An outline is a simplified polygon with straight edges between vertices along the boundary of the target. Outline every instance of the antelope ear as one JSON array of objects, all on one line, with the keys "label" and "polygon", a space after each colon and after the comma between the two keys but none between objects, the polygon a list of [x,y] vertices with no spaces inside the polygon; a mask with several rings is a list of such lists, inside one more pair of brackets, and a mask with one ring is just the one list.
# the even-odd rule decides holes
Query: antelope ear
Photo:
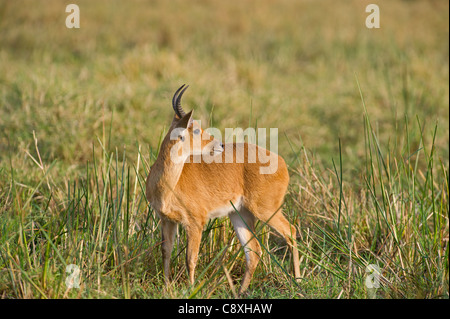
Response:
[{"label": "antelope ear", "polygon": [[192,120],[193,110],[191,110],[191,111],[184,116],[184,117],[179,120],[176,126],[178,128],[182,128],[186,129],[187,128],[191,125],[192,125]]}]

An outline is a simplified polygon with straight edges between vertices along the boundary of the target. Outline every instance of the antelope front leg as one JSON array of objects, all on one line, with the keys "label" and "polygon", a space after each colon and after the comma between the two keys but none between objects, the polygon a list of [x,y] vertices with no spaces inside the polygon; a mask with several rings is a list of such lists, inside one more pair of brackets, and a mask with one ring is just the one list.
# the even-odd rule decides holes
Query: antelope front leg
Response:
[{"label": "antelope front leg", "polygon": [[167,219],[161,219],[162,243],[162,252],[164,272],[166,283],[169,283],[170,279],[170,260],[174,242],[174,238],[176,233],[176,228],[177,224]]},{"label": "antelope front leg", "polygon": [[194,279],[195,269],[199,252],[199,251],[203,228],[199,226],[195,225],[196,226],[190,226],[186,228],[187,238],[187,244],[186,261],[189,278],[191,285],[195,284],[194,283]]}]

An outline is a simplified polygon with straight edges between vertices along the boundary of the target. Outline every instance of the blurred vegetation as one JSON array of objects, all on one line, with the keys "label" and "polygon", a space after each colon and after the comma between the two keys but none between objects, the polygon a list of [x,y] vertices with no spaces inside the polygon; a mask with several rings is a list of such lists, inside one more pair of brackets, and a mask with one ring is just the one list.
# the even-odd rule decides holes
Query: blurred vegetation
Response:
[{"label": "blurred vegetation", "polygon": [[[425,128],[430,130],[436,120],[440,120],[437,142],[441,155],[448,157],[448,18],[446,1],[412,2],[393,1],[381,8],[381,29],[366,29],[365,1],[348,1],[338,5],[333,2],[294,1],[227,3],[216,1],[136,1],[128,3],[117,1],[80,1],[81,29],[66,29],[65,24],[65,2],[48,0],[42,7],[19,1],[5,1],[1,5],[0,64],[2,145],[11,145],[13,153],[28,143],[34,129],[41,142],[41,151],[45,158],[83,165],[91,155],[91,145],[95,135],[102,135],[101,119],[112,121],[111,149],[125,145],[132,147],[137,144],[157,146],[160,132],[171,120],[170,99],[175,89],[184,82],[192,85],[185,99],[186,108],[194,108],[206,128],[212,112],[213,125],[219,128],[255,125],[256,120],[259,127],[279,127],[280,153],[288,158],[290,151],[284,133],[297,142],[301,136],[303,144],[329,165],[331,156],[336,154],[338,137],[342,140],[345,155],[352,165],[358,166],[363,153],[363,110],[355,79],[355,74],[361,83],[370,113],[377,126],[382,141],[392,140],[394,132],[402,132],[401,122],[405,113],[413,119],[416,115],[427,122]],[[2,159],[7,154],[2,146]]]}]

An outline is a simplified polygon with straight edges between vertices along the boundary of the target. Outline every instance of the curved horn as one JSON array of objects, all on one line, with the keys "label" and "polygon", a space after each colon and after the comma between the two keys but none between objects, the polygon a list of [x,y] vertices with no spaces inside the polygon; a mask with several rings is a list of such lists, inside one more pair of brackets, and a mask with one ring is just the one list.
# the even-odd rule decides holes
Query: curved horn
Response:
[{"label": "curved horn", "polygon": [[172,105],[175,112],[178,116],[180,119],[186,115],[186,114],[182,108],[181,104],[181,100],[182,96],[185,91],[189,86],[190,85],[186,86],[185,85],[184,83],[175,93],[172,100]]}]

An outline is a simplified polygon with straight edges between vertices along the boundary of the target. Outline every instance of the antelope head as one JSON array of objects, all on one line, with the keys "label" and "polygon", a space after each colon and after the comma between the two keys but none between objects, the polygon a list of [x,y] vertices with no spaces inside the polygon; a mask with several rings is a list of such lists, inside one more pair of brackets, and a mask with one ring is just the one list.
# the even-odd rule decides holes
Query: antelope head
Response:
[{"label": "antelope head", "polygon": [[207,155],[212,156],[220,154],[224,151],[223,144],[207,132],[202,129],[200,123],[192,118],[193,110],[187,113],[183,109],[181,105],[181,99],[188,86],[182,85],[175,93],[172,100],[172,106],[175,113],[170,130],[168,134],[170,141],[168,141],[169,145],[166,146],[170,148],[172,160],[178,162],[184,162],[190,155]]}]

